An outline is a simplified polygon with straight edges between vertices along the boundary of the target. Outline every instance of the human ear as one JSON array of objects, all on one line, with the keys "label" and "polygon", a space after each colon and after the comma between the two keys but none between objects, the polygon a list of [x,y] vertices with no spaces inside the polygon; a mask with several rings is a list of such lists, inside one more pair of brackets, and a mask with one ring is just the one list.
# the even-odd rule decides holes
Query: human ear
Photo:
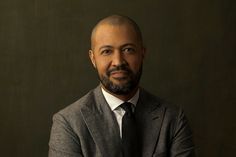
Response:
[{"label": "human ear", "polygon": [[92,63],[95,69],[96,69],[96,66],[94,56],[94,52],[91,50],[89,50],[89,54],[90,60]]},{"label": "human ear", "polygon": [[142,54],[143,60],[145,58],[146,54],[146,48],[144,46],[142,49]]}]

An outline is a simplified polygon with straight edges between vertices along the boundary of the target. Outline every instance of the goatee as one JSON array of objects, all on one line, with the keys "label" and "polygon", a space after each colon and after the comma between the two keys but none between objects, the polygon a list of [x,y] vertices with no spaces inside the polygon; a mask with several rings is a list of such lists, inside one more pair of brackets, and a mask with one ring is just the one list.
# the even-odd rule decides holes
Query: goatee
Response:
[{"label": "goatee", "polygon": [[[112,93],[116,94],[117,95],[124,95],[129,93],[137,87],[139,83],[142,73],[142,64],[140,67],[137,73],[134,73],[127,65],[123,64],[121,65],[108,70],[106,73],[106,75],[99,76],[99,78],[102,84],[106,89]],[[119,81],[126,81],[125,83],[121,84],[117,84],[112,81],[109,79],[112,72],[119,71],[121,70],[125,72],[126,72],[127,76],[123,78],[117,79]]]}]

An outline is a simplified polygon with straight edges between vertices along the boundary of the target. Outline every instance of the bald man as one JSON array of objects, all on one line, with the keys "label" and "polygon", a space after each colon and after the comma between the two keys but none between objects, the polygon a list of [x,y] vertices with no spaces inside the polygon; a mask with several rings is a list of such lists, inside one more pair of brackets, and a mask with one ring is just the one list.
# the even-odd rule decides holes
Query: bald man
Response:
[{"label": "bald man", "polygon": [[194,148],[192,140],[192,134],[185,116],[182,110],[176,106],[169,104],[157,97],[149,93],[139,86],[139,83],[142,72],[143,61],[146,53],[144,46],[141,32],[137,24],[131,19],[127,17],[118,15],[113,15],[100,20],[92,31],[91,38],[91,48],[89,51],[89,56],[92,64],[99,76],[100,84],[77,101],[54,115],[49,144],[49,157],[190,157],[194,156]]}]

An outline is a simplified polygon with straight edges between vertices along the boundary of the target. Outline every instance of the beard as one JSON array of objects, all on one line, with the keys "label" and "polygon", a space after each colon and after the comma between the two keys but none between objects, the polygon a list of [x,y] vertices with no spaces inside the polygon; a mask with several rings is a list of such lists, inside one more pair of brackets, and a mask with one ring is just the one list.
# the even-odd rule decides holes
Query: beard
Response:
[{"label": "beard", "polygon": [[[123,64],[121,65],[116,67],[109,70],[108,69],[105,75],[99,75],[99,77],[100,81],[105,88],[112,93],[119,95],[124,95],[129,93],[135,89],[138,85],[142,74],[142,63],[138,71],[135,74],[127,65]],[[125,71],[127,75],[127,76],[121,78],[117,78],[115,79],[121,82],[125,82],[118,84],[113,82],[110,78],[111,73],[120,70]]]}]

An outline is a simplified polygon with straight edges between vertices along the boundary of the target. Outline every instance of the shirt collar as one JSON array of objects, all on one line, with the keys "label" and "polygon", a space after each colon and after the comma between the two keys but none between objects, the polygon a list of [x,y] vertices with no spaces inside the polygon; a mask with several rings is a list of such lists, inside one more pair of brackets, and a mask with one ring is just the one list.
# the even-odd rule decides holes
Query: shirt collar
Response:
[{"label": "shirt collar", "polygon": [[[101,87],[103,95],[104,95],[105,99],[110,107],[112,111],[116,109],[118,107],[123,103],[124,103],[124,101],[114,96],[106,91]],[[129,102],[133,104],[135,107],[137,103],[139,98],[139,89],[138,89],[134,96],[126,102]]]}]

